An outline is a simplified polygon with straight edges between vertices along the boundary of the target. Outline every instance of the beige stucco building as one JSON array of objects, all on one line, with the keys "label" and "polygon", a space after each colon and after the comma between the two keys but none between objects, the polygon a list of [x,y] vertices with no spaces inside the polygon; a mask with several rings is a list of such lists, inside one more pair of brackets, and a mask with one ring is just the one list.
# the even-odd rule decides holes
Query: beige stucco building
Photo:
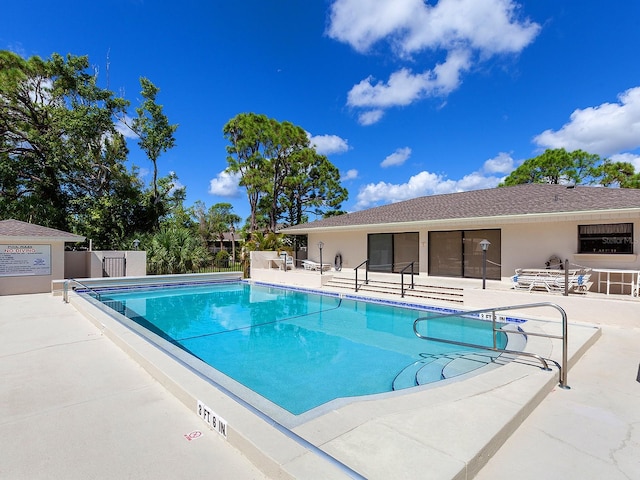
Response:
[{"label": "beige stucco building", "polygon": [[640,189],[629,189],[539,184],[528,184],[515,186],[440,195],[427,196],[286,228],[282,233],[308,236],[308,258],[319,261],[319,242],[323,243],[323,263],[342,259],[342,269],[352,269],[368,259],[370,271],[397,272],[412,262],[419,275],[468,278],[481,278],[483,257],[480,242],[486,239],[491,243],[487,251],[487,279],[508,280],[518,268],[544,268],[551,257],[558,257],[574,265],[596,269],[640,271],[638,232],[640,228]]},{"label": "beige stucco building", "polygon": [[84,242],[85,237],[67,232],[10,219],[0,221],[0,295],[51,292],[53,280],[65,278],[65,242]]},{"label": "beige stucco building", "polygon": [[111,277],[134,277],[146,275],[146,251],[65,251],[65,243],[83,242],[86,237],[16,220],[10,219],[0,221],[0,295],[6,295],[32,293],[43,293],[62,290],[63,280],[71,278],[77,279]]}]

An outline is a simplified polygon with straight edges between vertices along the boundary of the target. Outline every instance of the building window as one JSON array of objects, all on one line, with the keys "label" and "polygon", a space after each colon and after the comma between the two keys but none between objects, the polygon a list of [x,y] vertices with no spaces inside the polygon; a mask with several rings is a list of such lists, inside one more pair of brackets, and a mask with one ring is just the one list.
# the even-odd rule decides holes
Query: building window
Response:
[{"label": "building window", "polygon": [[579,247],[579,253],[621,254],[629,254],[633,253],[633,223],[622,223],[620,224],[608,224],[578,225]]}]

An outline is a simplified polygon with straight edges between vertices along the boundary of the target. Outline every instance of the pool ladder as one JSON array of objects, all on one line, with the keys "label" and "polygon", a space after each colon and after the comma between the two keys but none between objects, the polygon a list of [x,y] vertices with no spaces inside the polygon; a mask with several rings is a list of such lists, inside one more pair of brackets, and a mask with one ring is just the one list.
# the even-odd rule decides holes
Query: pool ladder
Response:
[{"label": "pool ladder", "polygon": [[[69,303],[69,290],[71,283],[81,286],[84,290],[85,288],[89,293],[94,295],[98,301],[101,301],[101,297],[100,293],[88,286],[84,284],[77,280],[71,278],[64,281],[63,292],[63,300],[65,303]],[[73,291],[76,289],[72,287]]]},{"label": "pool ladder", "polygon": [[[414,321],[413,328],[415,335],[422,339],[466,347],[486,350],[514,355],[531,357],[539,360],[544,370],[550,370],[548,363],[550,362],[556,365],[559,370],[559,386],[564,389],[570,388],[567,384],[567,369],[568,361],[567,336],[568,330],[567,315],[564,309],[556,304],[548,302],[539,303],[496,307],[464,312],[446,313],[430,312],[430,317],[419,317]],[[538,354],[497,348],[497,334],[504,331],[496,326],[496,312],[502,312],[512,310],[520,310],[544,307],[550,307],[558,310],[562,318],[562,335],[555,335],[525,331],[521,329],[510,331],[509,333],[548,338],[553,339],[558,339],[562,341],[562,359],[561,364],[553,360],[544,358]],[[492,325],[493,346],[489,347],[484,345],[473,344],[452,340],[426,336],[419,333],[418,324],[436,318],[440,319],[449,317],[472,316],[478,316],[490,313]]]}]

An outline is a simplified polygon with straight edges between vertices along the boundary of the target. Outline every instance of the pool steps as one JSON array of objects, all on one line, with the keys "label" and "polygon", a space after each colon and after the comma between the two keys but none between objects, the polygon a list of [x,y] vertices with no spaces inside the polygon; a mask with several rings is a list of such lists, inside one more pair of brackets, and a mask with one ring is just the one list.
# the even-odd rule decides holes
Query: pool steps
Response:
[{"label": "pool steps", "polygon": [[[463,295],[463,288],[434,285],[420,284],[416,283],[413,289],[404,288],[404,296],[429,300],[445,301],[450,303],[463,304],[464,300]],[[400,282],[395,282],[369,279],[368,283],[359,286],[358,291],[363,292],[381,293],[395,295],[401,295],[401,286]],[[355,279],[345,276],[334,275],[326,284],[326,286],[335,288],[353,290],[355,289]]]},{"label": "pool steps", "polygon": [[461,352],[453,352],[441,354],[425,354],[424,358],[409,365],[399,372],[393,381],[392,388],[396,390],[404,389],[435,382],[455,377],[469,373],[480,368],[492,365],[497,366],[506,362],[497,361],[501,354],[495,353],[479,353],[467,351]]}]

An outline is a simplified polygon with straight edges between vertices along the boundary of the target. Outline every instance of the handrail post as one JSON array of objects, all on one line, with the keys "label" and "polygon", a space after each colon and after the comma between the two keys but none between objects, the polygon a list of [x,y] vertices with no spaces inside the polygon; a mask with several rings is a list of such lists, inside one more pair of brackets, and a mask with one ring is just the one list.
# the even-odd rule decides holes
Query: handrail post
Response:
[{"label": "handrail post", "polygon": [[412,261],[411,264],[411,289],[414,289],[414,261]]},{"label": "handrail post", "polygon": [[566,312],[560,307],[557,308],[561,311],[563,327],[562,338],[563,345],[562,360],[562,370],[560,373],[560,388],[567,389],[571,388],[567,385],[568,355],[568,324]]},{"label": "handrail post", "polygon": [[414,283],[414,261],[412,261],[409,265],[405,266],[400,272],[401,276],[401,297],[405,298],[404,297],[404,275],[406,271],[410,266],[411,268],[411,284],[410,289],[414,289],[415,284]]},{"label": "handrail post", "polygon": [[496,349],[497,347],[497,340],[496,321],[496,313],[494,309],[491,313],[492,315],[492,320],[493,340],[493,348]]},{"label": "handrail post", "polygon": [[369,259],[368,258],[365,262],[365,284],[368,285],[369,281],[368,274],[369,270],[368,267],[369,263]]},{"label": "handrail post", "polygon": [[368,267],[369,259],[367,259],[354,268],[355,274],[355,292],[357,292],[359,287],[358,286],[358,269],[363,265],[365,265],[365,279],[364,284],[368,284]]},{"label": "handrail post", "polygon": [[359,291],[358,290],[358,269],[356,266],[355,271],[355,292]]}]

